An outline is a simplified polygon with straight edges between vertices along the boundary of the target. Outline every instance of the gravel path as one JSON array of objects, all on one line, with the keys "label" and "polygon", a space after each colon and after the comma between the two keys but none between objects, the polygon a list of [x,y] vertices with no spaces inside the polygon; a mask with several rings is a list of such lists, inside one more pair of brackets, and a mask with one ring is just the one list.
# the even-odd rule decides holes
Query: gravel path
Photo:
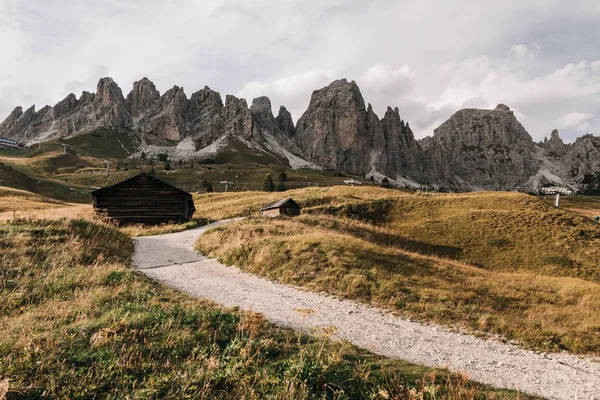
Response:
[{"label": "gravel path", "polygon": [[441,327],[406,320],[368,306],[272,282],[199,255],[194,249],[195,242],[207,228],[231,221],[222,221],[202,228],[158,236],[135,238],[136,250],[133,261],[135,266],[147,276],[197,297],[205,298],[222,305],[261,313],[269,320],[277,324],[307,331],[315,329],[334,328],[334,338],[347,341],[381,355],[433,367],[446,367],[453,371],[465,373],[470,379],[501,388],[517,389],[526,393],[554,399],[571,399],[600,400],[600,361],[567,354],[539,354],[510,345],[453,332]]}]

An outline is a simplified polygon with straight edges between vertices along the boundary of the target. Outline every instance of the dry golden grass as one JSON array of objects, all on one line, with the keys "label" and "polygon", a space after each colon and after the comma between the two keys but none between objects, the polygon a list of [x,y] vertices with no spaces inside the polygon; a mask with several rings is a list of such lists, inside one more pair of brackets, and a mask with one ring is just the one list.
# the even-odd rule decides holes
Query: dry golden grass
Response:
[{"label": "dry golden grass", "polygon": [[[297,191],[293,197],[305,206],[303,216],[292,219],[269,220],[258,218],[214,229],[200,239],[199,249],[228,263],[270,278],[388,307],[417,318],[500,335],[539,349],[600,354],[600,295],[598,255],[600,244],[600,227],[586,219],[562,210],[556,210],[532,197],[516,193],[483,193],[423,196],[376,190],[371,198],[371,189],[332,188],[314,191],[311,198],[304,191]],[[228,197],[210,202],[210,209],[229,215],[244,200]],[[251,200],[254,204],[265,199],[258,196]],[[221,201],[227,205],[221,209],[217,206]]]},{"label": "dry golden grass", "polygon": [[271,325],[255,314],[247,314],[225,310],[162,286],[133,271],[128,265],[133,249],[131,239],[109,226],[96,225],[83,220],[41,221],[16,220],[0,225],[0,335],[0,390],[6,390],[9,398],[120,398],[125,393],[132,398],[306,399],[329,398],[377,398],[422,399],[435,392],[438,399],[505,399],[520,398],[517,393],[495,390],[470,382],[463,376],[392,360],[381,360],[371,354],[342,343],[333,343],[323,338],[312,339]]},{"label": "dry golden grass", "polygon": [[107,224],[117,228],[122,232],[132,237],[137,236],[156,235],[190,229],[204,225],[209,222],[202,218],[195,218],[185,223],[171,223],[156,225],[137,225],[119,226],[115,223],[104,220],[95,214],[91,204],[73,204],[51,199],[37,194],[22,190],[0,187],[0,222],[4,222],[19,219],[34,220],[83,219],[102,224]]},{"label": "dry golden grass", "polygon": [[290,190],[283,192],[260,192],[254,191],[244,192],[210,193],[194,195],[196,210],[196,216],[217,220],[258,214],[258,210],[264,205],[277,200],[291,197],[295,200],[304,204],[339,204],[344,202],[362,200],[374,200],[392,198],[400,198],[411,195],[404,192],[374,187],[362,188],[355,188],[347,186],[335,186],[331,187],[319,188],[314,187]]},{"label": "dry golden grass", "polygon": [[6,221],[18,218],[41,219],[53,219],[68,218],[72,219],[81,218],[92,218],[93,214],[91,205],[79,204],[73,204],[53,199],[23,190],[4,187],[0,187],[0,221]]},{"label": "dry golden grass", "polygon": [[[560,207],[563,209],[571,211],[593,220],[595,217],[600,216],[600,196],[581,196],[569,197],[561,196]],[[553,205],[554,203],[554,196],[544,196],[543,199],[546,203]]]},{"label": "dry golden grass", "polygon": [[3,379],[5,380],[0,381],[0,400],[5,400],[6,398],[6,394],[8,393],[9,389],[9,382],[7,379]]},{"label": "dry golden grass", "polygon": [[[155,227],[127,226],[118,229],[130,236],[166,233],[196,227],[206,222],[202,217],[214,220],[243,215],[257,215],[259,206],[284,197],[292,197],[304,206],[305,216],[294,220],[253,220],[217,230],[202,239],[201,246],[203,250],[248,270],[277,279],[383,305],[416,317],[506,336],[539,348],[598,353],[600,322],[594,310],[600,309],[597,281],[599,229],[597,225],[567,212],[554,209],[529,196],[515,193],[490,193],[417,195],[377,188],[332,187],[299,189],[280,193],[250,192],[195,195],[197,218],[186,224],[167,224]],[[27,192],[3,188],[0,192],[0,222],[17,219],[82,219],[98,221],[89,205],[70,205]]]}]

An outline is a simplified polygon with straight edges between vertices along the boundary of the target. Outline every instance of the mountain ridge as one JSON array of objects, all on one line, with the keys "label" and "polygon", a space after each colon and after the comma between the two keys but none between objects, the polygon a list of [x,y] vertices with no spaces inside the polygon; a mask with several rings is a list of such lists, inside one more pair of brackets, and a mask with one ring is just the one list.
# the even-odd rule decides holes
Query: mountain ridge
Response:
[{"label": "mountain ridge", "polygon": [[96,93],[83,92],[79,99],[72,93],[52,107],[48,105],[35,112],[35,105],[24,111],[22,107],[16,107],[0,125],[0,137],[31,143],[89,133],[100,128],[108,128],[120,134],[128,135],[139,151],[149,154],[165,153],[174,158],[192,158],[216,154],[220,148],[236,143],[279,157],[293,168],[326,168],[381,179],[387,176],[394,184],[415,187],[424,184],[460,191],[486,189],[534,191],[545,185],[558,184],[578,190],[600,190],[600,137],[586,134],[571,144],[565,144],[556,130],[543,142],[536,144],[508,106],[501,104],[493,110],[465,109],[459,110],[435,130],[432,136],[416,140],[408,122],[401,118],[398,108],[388,107],[382,118],[377,115],[370,104],[366,103],[356,82],[341,79],[313,92],[307,109],[295,124],[284,105],[274,117],[270,98],[263,96],[255,98],[249,107],[246,99],[226,94],[224,103],[220,94],[207,86],[187,96],[183,88],[176,86],[161,94],[147,77],[134,82],[132,89],[126,96],[111,77],[99,79]]}]

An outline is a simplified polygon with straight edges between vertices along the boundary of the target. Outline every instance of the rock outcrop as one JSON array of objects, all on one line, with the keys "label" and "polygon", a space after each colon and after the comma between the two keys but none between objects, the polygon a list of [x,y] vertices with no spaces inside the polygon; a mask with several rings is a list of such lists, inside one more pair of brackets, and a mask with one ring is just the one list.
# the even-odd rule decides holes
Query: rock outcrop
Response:
[{"label": "rock outcrop", "polygon": [[383,145],[383,136],[379,120],[370,106],[367,111],[364,100],[356,83],[343,79],[335,81],[326,87],[313,92],[310,103],[307,110],[298,121],[295,134],[294,140],[303,156],[310,161],[328,168],[364,175],[371,171]]},{"label": "rock outcrop", "polygon": [[569,145],[565,144],[561,138],[560,138],[558,130],[554,129],[551,134],[550,139],[545,138],[544,142],[540,143],[540,147],[546,150],[547,155],[551,157],[561,157],[565,155],[569,149]]},{"label": "rock outcrop", "polygon": [[397,179],[399,175],[406,178],[423,176],[423,151],[419,143],[415,140],[414,135],[408,123],[406,123],[401,119],[398,108],[393,109],[389,106],[386,112],[380,123],[383,136],[383,148],[380,156],[376,162],[376,170],[386,175]]},{"label": "rock outcrop", "polygon": [[293,120],[290,112],[284,106],[280,106],[279,112],[276,118],[276,123],[280,132],[289,138],[293,137],[295,134],[295,128]]},{"label": "rock outcrop", "polygon": [[579,138],[572,144],[568,148],[563,157],[562,156],[558,161],[562,167],[564,179],[573,187],[585,191],[592,191],[600,195],[600,137],[588,134]]},{"label": "rock outcrop", "polygon": [[294,138],[303,155],[310,161],[329,168],[363,174],[367,172],[365,168],[369,155],[362,142],[367,135],[366,126],[366,110],[363,98],[355,82],[349,82],[344,79],[334,82],[322,89],[314,91],[307,110],[298,121]]},{"label": "rock outcrop", "polygon": [[144,114],[155,106],[160,100],[160,95],[154,84],[148,78],[144,77],[142,80],[134,82],[132,91],[128,95],[126,100],[127,104],[127,109],[133,118],[137,118]]},{"label": "rock outcrop", "polygon": [[463,109],[459,111],[434,131],[433,137],[424,153],[425,164],[429,167],[424,172],[423,178],[430,182],[453,189],[478,189],[508,189],[520,187],[526,184],[532,175],[537,173],[539,166],[534,155],[535,151],[533,140],[506,105],[500,105],[494,110]]}]

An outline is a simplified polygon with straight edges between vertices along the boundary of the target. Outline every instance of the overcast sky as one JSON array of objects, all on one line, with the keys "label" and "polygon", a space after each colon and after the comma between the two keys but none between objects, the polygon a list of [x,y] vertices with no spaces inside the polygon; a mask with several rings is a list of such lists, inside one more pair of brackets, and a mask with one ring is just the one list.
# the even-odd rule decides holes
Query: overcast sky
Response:
[{"label": "overcast sky", "polygon": [[596,0],[506,0],[500,1],[478,0],[364,0],[277,1],[245,0],[43,0],[0,0],[0,121],[16,106],[53,105],[72,91],[79,97],[82,90],[94,91],[99,77],[112,76],[126,95],[135,81],[147,75],[162,93],[174,85],[183,86],[188,96],[206,85],[221,93],[251,98],[266,94],[271,98],[275,115],[283,103],[297,121],[309,103],[311,92],[338,78],[357,80],[366,102],[370,102],[381,118],[387,105],[399,107],[402,118],[409,121],[418,137],[426,136],[457,110],[464,107],[493,108],[500,102],[509,105],[534,139],[541,140],[556,127],[567,142],[585,133],[600,134],[600,3]]}]

